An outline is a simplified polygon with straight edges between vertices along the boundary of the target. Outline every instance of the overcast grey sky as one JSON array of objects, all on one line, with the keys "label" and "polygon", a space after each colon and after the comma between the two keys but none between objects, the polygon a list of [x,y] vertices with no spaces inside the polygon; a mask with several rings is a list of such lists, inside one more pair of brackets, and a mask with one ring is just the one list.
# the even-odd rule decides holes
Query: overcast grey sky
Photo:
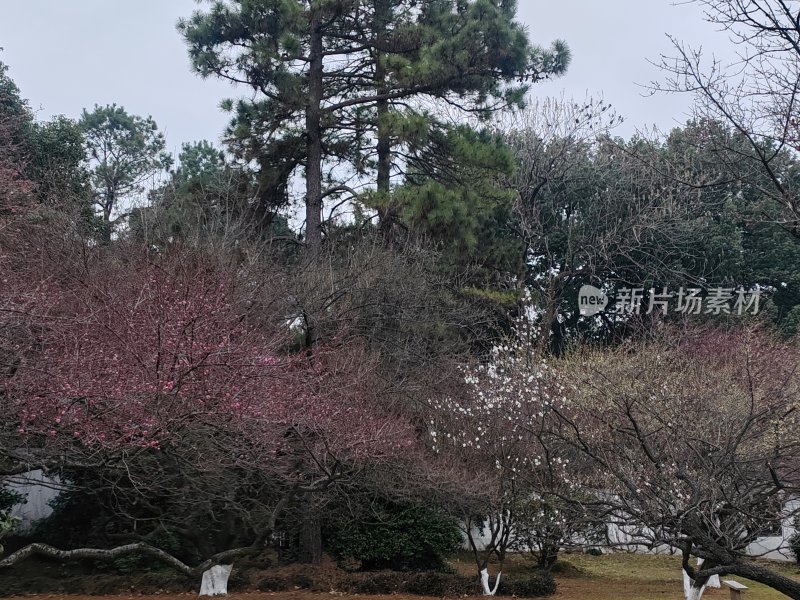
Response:
[{"label": "overcast grey sky", "polygon": [[[58,114],[77,117],[83,107],[116,102],[135,114],[152,115],[166,133],[170,150],[176,151],[182,142],[201,139],[218,140],[228,118],[218,108],[220,100],[235,93],[223,82],[201,79],[190,71],[188,57],[174,23],[199,7],[193,0],[0,0],[0,34],[1,60],[9,65],[11,75],[42,119]],[[561,94],[581,99],[587,94],[604,97],[627,121],[618,133],[627,135],[636,128],[654,124],[666,129],[685,121],[690,99],[683,96],[644,97],[641,86],[660,76],[658,70],[647,62],[670,50],[666,33],[729,57],[733,55],[724,37],[703,21],[699,9],[693,5],[673,5],[672,0],[520,0],[519,18],[527,25],[532,39],[543,44],[560,37],[570,43],[574,60],[566,77],[534,87],[535,96]]]}]

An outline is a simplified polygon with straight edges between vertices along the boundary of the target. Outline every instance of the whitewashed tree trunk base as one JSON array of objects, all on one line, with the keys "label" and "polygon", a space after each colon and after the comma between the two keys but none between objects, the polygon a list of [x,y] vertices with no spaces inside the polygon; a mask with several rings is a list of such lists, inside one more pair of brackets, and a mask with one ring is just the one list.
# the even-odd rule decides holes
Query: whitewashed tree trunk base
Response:
[{"label": "whitewashed tree trunk base", "polygon": [[227,595],[227,586],[229,578],[233,565],[217,565],[203,573],[200,594],[200,596],[214,596]]},{"label": "whitewashed tree trunk base", "polygon": [[489,581],[489,576],[488,569],[484,569],[480,571],[481,579],[481,584],[484,596],[492,596],[496,595],[501,577],[502,572],[498,572],[495,582],[494,589],[490,588]]},{"label": "whitewashed tree trunk base", "polygon": [[[691,579],[688,575],[685,570],[682,570],[684,587],[684,595],[687,600],[700,600],[706,588],[721,588],[720,576],[716,575],[710,577],[706,584],[701,587],[696,587]],[[699,570],[703,563],[703,559],[697,559],[697,567]]]},{"label": "whitewashed tree trunk base", "polygon": [[705,590],[706,585],[699,588],[691,586],[686,596],[686,600],[700,600]]}]

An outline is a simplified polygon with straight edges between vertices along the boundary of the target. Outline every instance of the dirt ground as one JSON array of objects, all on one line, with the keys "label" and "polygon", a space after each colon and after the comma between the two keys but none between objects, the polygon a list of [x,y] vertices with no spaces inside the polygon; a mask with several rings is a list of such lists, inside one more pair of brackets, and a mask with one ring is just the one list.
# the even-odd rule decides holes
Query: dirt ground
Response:
[{"label": "dirt ground", "polygon": [[[595,581],[579,581],[569,580],[560,585],[559,591],[552,598],[562,600],[635,600],[672,599],[678,600],[682,598],[679,587],[654,584],[650,586],[614,585],[600,585]],[[12,600],[29,600],[33,598],[40,600],[180,600],[197,597],[197,593],[184,593],[182,594],[95,596],[40,595],[12,597]],[[326,597],[346,596],[346,594],[332,593],[328,594],[298,591],[296,592],[266,592],[231,594],[227,597],[231,600],[321,600]],[[429,597],[396,594],[388,596],[353,595],[359,600],[425,600],[433,600]],[[705,594],[704,598],[720,600],[729,598],[727,591],[713,590]],[[772,596],[748,596],[748,598],[786,598],[779,593]]]},{"label": "dirt ground", "polygon": [[[559,600],[680,600],[682,596],[680,565],[678,558],[619,554],[599,557],[576,555],[566,556],[556,576],[558,591],[553,598]],[[163,593],[154,595],[125,594],[106,596],[51,595],[15,596],[11,600],[29,599],[34,597],[38,600],[125,600],[184,600],[197,597],[196,593]],[[315,593],[304,590],[282,592],[235,593],[228,596],[232,600],[321,600],[349,595],[337,592]],[[785,596],[758,584],[740,580],[750,588],[745,596],[747,600],[782,600]],[[800,566],[784,564],[773,566],[784,574],[800,580]],[[704,598],[711,600],[723,600],[729,597],[728,590],[708,590]],[[425,600],[425,597],[400,594],[391,595],[391,600]],[[387,600],[387,596],[357,595],[358,600]],[[465,572],[471,567],[465,562],[458,561],[455,565],[459,571]],[[519,572],[528,567],[523,564],[515,564],[508,570]]]}]

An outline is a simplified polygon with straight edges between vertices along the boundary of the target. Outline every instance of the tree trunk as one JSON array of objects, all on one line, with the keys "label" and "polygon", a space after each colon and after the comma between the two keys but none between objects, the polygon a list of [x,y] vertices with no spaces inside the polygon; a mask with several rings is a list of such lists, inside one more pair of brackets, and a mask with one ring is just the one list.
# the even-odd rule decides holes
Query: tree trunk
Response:
[{"label": "tree trunk", "polygon": [[149,556],[188,576],[193,577],[202,575],[200,596],[227,594],[227,583],[233,565],[220,565],[219,562],[232,560],[236,557],[252,555],[262,550],[264,545],[263,539],[259,539],[251,546],[232,549],[219,553],[195,567],[190,566],[165,551],[145,543],[138,542],[109,549],[89,548],[81,548],[70,550],[63,550],[46,544],[36,543],[30,544],[0,560],[0,570],[8,568],[33,556],[40,556],[60,560],[86,559],[99,560],[111,560],[125,556],[134,555]]},{"label": "tree trunk", "polygon": [[549,543],[545,541],[541,545],[537,561],[540,568],[544,570],[549,570],[554,566],[558,559],[558,555],[560,548],[558,545]]},{"label": "tree trunk", "polygon": [[394,218],[390,195],[391,189],[391,172],[392,158],[390,133],[384,124],[389,112],[389,101],[379,101],[377,108],[378,127],[377,154],[377,187],[379,202],[378,216],[379,220],[379,229],[386,241],[391,242]]},{"label": "tree trunk", "polygon": [[210,596],[227,595],[227,586],[229,578],[233,565],[216,565],[203,573],[201,585],[200,596]]},{"label": "tree trunk", "polygon": [[492,596],[496,595],[499,585],[502,573],[498,571],[495,581],[494,587],[491,589],[489,582],[489,575],[488,568],[483,568],[480,572],[481,585],[484,596]]},{"label": "tree trunk", "polygon": [[[381,204],[379,210],[379,228],[387,242],[390,241],[393,222],[392,210],[390,204],[392,156],[391,131],[386,122],[390,112],[390,101],[383,99],[376,102],[377,134],[377,188]],[[389,0],[375,0],[374,35],[376,40],[374,86],[378,95],[384,95],[390,91],[386,81],[386,68],[384,62],[384,53],[382,49],[391,18],[391,6]]]},{"label": "tree trunk", "polygon": [[102,217],[101,221],[100,242],[105,245],[110,245],[112,238],[113,225],[111,217],[114,200],[113,196],[107,191],[104,202],[102,205]]},{"label": "tree trunk", "polygon": [[705,584],[699,584],[695,581],[691,579],[685,571],[683,571],[684,585],[684,596],[686,600],[700,600],[705,590],[706,586]]},{"label": "tree trunk", "polygon": [[[377,151],[378,159],[377,182],[377,190],[388,203],[388,197],[391,190],[391,168],[392,164],[391,143],[391,137],[389,129],[384,125],[379,125],[378,130]],[[379,124],[385,122],[390,110],[389,102],[385,100],[378,101],[377,112]]]},{"label": "tree trunk", "polygon": [[307,515],[304,519],[301,525],[299,562],[306,564],[320,565],[322,561],[322,545],[321,524],[319,519],[314,515]]},{"label": "tree trunk", "polygon": [[561,283],[558,275],[551,275],[548,283],[546,300],[547,306],[541,322],[540,331],[540,338],[537,345],[538,356],[543,357],[547,355],[551,345],[551,338],[558,315],[558,310],[561,298]]},{"label": "tree trunk", "polygon": [[310,40],[308,84],[309,99],[306,110],[307,155],[306,174],[306,242],[310,250],[317,251],[322,245],[322,164],[323,160],[322,141],[322,110],[323,78],[323,51],[322,24],[319,9],[312,9],[310,24]]},{"label": "tree trunk", "polygon": [[312,564],[317,565],[322,563],[322,545],[321,522],[314,505],[314,498],[312,494],[306,493],[300,498],[301,504],[301,520],[299,538],[299,562],[306,564]]},{"label": "tree trunk", "polygon": [[725,570],[727,574],[737,575],[767,586],[782,593],[793,600],[800,600],[800,581],[783,576],[757,564],[748,562],[736,564]]},{"label": "tree trunk", "polygon": [[[483,557],[481,557],[481,552],[478,548],[478,546],[472,533],[472,519],[468,517],[464,519],[465,527],[465,532],[475,559],[481,584],[483,595],[488,596],[492,596],[496,594],[502,573],[498,572],[495,582],[494,588],[491,588],[489,582],[489,574],[488,569],[491,552],[483,551]],[[491,543],[494,546],[496,532],[493,532],[493,539]]]},{"label": "tree trunk", "polygon": [[190,576],[195,574],[196,570],[164,551],[160,549],[145,543],[137,542],[109,549],[93,548],[81,548],[69,550],[64,550],[42,543],[32,543],[1,559],[0,560],[0,569],[8,568],[33,556],[39,556],[59,560],[87,559],[98,560],[111,560],[125,556],[134,555],[148,556],[160,561],[178,571]]}]

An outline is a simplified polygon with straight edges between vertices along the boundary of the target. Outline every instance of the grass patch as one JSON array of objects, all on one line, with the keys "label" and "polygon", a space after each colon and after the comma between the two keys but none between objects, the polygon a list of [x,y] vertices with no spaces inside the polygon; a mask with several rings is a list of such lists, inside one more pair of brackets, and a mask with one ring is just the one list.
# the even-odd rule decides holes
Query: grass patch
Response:
[{"label": "grass patch", "polygon": [[[596,600],[630,600],[677,599],[682,598],[681,558],[674,556],[658,556],[623,554],[612,554],[601,556],[574,554],[564,556],[563,561],[576,569],[577,577],[567,569],[562,573],[554,573],[558,584],[558,592],[555,597],[561,600],[581,600],[585,598]],[[739,581],[748,586],[747,600],[785,600],[786,596],[765,586],[737,577],[724,577]],[[769,563],[771,568],[789,577],[800,579],[800,568],[789,563]],[[708,589],[703,598],[721,600],[730,597],[727,589]]]}]

